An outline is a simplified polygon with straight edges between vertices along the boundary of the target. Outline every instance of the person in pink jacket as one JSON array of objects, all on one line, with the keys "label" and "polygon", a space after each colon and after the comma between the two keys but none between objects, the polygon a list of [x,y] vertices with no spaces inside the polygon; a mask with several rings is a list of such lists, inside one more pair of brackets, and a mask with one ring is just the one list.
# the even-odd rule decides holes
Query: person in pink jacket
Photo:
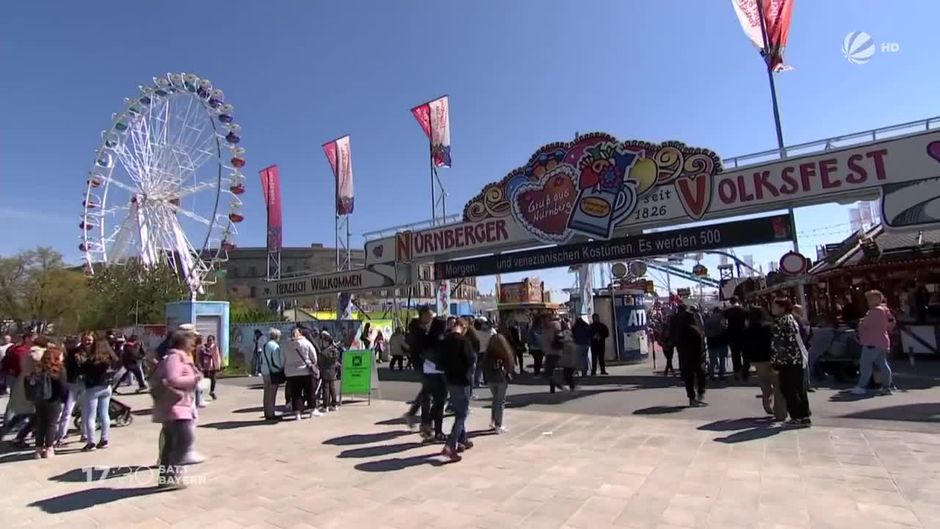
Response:
[{"label": "person in pink jacket", "polygon": [[198,350],[200,368],[204,374],[210,381],[210,388],[209,392],[210,396],[213,400],[218,400],[215,392],[216,386],[217,374],[221,369],[221,357],[218,345],[214,336],[208,336],[204,346]]},{"label": "person in pink jacket", "polygon": [[158,486],[164,488],[179,488],[183,486],[181,471],[181,467],[194,442],[194,430],[192,426],[197,416],[196,408],[194,404],[194,391],[202,376],[193,364],[192,355],[195,344],[193,334],[176,330],[170,337],[169,344],[170,348],[166,356],[157,366],[152,376],[153,383],[151,389],[154,400],[152,415],[154,421],[162,424],[161,434],[163,441],[160,454]]},{"label": "person in pink jacket", "polygon": [[884,294],[877,290],[872,290],[865,293],[869,308],[867,314],[860,320],[858,328],[858,335],[862,350],[859,366],[860,376],[856,387],[852,389],[852,394],[863,395],[867,393],[867,387],[872,374],[872,367],[876,366],[881,373],[883,380],[882,394],[891,394],[893,386],[892,381],[892,372],[887,360],[887,355],[890,349],[890,334],[895,326],[895,318],[885,304]]}]

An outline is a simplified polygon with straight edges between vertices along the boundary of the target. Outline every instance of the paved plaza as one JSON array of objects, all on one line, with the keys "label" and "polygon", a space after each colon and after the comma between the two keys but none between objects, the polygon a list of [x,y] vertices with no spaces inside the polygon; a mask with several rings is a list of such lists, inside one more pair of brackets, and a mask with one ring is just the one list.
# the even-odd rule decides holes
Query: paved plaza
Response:
[{"label": "paved plaza", "polygon": [[[860,428],[823,425],[800,431],[780,430],[759,419],[752,388],[710,392],[714,404],[707,409],[681,410],[682,390],[670,387],[663,413],[608,414],[567,408],[547,401],[508,409],[506,435],[486,435],[487,401],[476,401],[469,421],[476,445],[460,463],[443,465],[436,446],[424,446],[395,419],[405,410],[401,401],[381,400],[348,404],[338,413],[298,422],[260,423],[260,391],[242,379],[220,385],[220,400],[202,411],[197,446],[209,459],[189,471],[187,490],[156,493],[154,470],[158,425],[149,422],[147,395],[119,397],[139,411],[133,426],[112,429],[112,448],[91,453],[77,453],[77,443],[53,459],[37,461],[15,453],[0,453],[0,527],[103,527],[166,528],[401,529],[418,527],[475,528],[819,528],[940,528],[940,423],[934,418],[908,422],[859,421]],[[878,405],[888,408],[907,399],[937,403],[940,390],[926,388],[915,395],[885,397]],[[721,413],[722,401],[735,394],[750,400],[751,414]],[[623,402],[664,388],[619,392]],[[812,395],[813,403],[830,400],[832,392],[821,391]],[[517,405],[529,401],[514,396]],[[526,392],[544,391],[533,385]]]}]

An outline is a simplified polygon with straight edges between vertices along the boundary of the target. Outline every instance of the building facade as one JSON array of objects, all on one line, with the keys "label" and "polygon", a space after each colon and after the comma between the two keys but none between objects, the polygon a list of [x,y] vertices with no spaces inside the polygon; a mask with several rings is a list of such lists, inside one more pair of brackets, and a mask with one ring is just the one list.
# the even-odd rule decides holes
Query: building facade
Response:
[{"label": "building facade", "polygon": [[[274,290],[266,280],[267,266],[267,252],[265,247],[234,248],[228,252],[228,261],[222,264],[224,278],[220,282],[230,299],[241,299],[261,307]],[[434,303],[436,296],[436,286],[433,280],[433,263],[419,264],[417,284],[412,288],[383,289],[379,291],[354,293],[358,303],[364,310],[375,310],[391,306],[394,302],[415,304]],[[319,244],[313,244],[308,247],[286,247],[281,250],[281,277],[285,278],[293,276],[334,272],[336,268],[336,249]],[[475,277],[459,280],[451,280],[452,301],[472,301],[478,298]],[[323,296],[315,298],[298,299],[298,304],[325,310],[336,308],[336,296]],[[363,268],[365,260],[365,252],[359,248],[350,251],[351,268]]]}]

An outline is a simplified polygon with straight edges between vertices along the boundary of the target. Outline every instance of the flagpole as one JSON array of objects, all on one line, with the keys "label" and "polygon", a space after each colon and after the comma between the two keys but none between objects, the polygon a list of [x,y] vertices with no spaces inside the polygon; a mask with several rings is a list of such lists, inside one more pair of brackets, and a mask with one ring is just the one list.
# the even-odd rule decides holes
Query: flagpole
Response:
[{"label": "flagpole", "polygon": [[[768,77],[776,135],[779,154],[783,159],[787,156],[784,141],[775,82],[767,27],[763,7],[763,0],[756,0],[757,7],[763,44],[764,60]],[[793,237],[793,250],[799,253],[799,244],[796,236]],[[793,207],[788,208],[789,215],[795,219]]]},{"label": "flagpole", "polygon": [[436,201],[435,184],[436,173],[434,164],[433,153],[433,143],[429,137],[429,161],[430,171],[431,191],[432,213],[431,222],[432,220],[432,227],[437,225]]}]

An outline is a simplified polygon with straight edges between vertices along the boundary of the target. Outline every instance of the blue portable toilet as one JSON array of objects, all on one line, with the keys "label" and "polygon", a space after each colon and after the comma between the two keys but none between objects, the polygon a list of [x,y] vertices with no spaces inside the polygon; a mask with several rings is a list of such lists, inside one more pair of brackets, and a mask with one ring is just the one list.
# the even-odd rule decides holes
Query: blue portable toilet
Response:
[{"label": "blue portable toilet", "polygon": [[222,301],[188,301],[168,302],[165,308],[167,332],[169,333],[176,329],[181,324],[193,324],[202,337],[215,336],[218,344],[223,366],[227,366],[229,362],[229,331],[230,327],[229,316],[230,307],[228,302]]}]

